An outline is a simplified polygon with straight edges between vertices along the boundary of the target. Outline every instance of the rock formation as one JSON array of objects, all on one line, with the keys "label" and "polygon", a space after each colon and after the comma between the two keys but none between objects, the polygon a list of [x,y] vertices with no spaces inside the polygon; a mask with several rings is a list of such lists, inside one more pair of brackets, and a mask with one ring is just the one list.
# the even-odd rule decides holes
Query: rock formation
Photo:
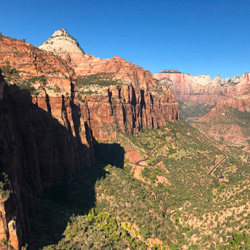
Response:
[{"label": "rock formation", "polygon": [[84,100],[89,111],[90,117],[90,126],[93,132],[94,137],[101,140],[107,140],[116,136],[116,132],[120,131],[124,133],[131,134],[137,133],[140,129],[145,128],[150,129],[165,125],[167,121],[179,120],[178,106],[174,100],[173,94],[170,90],[163,96],[154,99],[151,94],[145,94],[144,90],[136,91],[132,85],[122,85],[120,86],[115,86],[109,87],[105,95],[86,96]]},{"label": "rock formation", "polygon": [[[0,210],[1,214],[0,229],[0,240],[7,242],[15,249],[19,249],[22,243],[26,241],[29,234],[29,218],[27,210],[27,200],[30,195],[36,195],[49,191],[52,185],[61,183],[64,178],[69,179],[77,169],[93,165],[94,160],[91,136],[91,133],[86,122],[82,120],[78,107],[72,98],[63,96],[57,99],[32,99],[28,90],[20,90],[17,86],[13,85],[8,86],[0,75],[0,88],[1,92],[0,107],[0,173],[8,176],[8,183],[4,183],[0,195]],[[60,116],[61,118],[60,123],[55,117]],[[38,108],[39,105],[45,109]],[[50,115],[54,112],[54,116]]]},{"label": "rock formation", "polygon": [[[47,110],[47,99],[51,102],[49,113],[63,124],[60,112],[63,94],[65,100],[72,94],[77,96],[76,76],[74,70],[79,74],[87,75],[104,73],[112,75],[113,79],[119,80],[119,87],[110,86],[106,87],[96,86],[101,90],[102,95],[91,96],[87,95],[79,101],[75,98],[82,119],[90,126],[96,139],[105,140],[115,137],[117,131],[120,131],[131,134],[138,132],[142,128],[154,128],[166,124],[166,120],[179,120],[178,106],[174,99],[171,88],[165,84],[160,84],[155,80],[150,72],[119,57],[102,60],[86,54],[80,48],[76,40],[62,29],[55,32],[52,37],[41,45],[41,48],[48,49],[57,55],[41,50],[27,43],[10,38],[4,37],[1,41],[0,53],[1,57],[0,63],[0,67],[4,67],[8,61],[10,69],[15,69],[18,73],[18,78],[11,77],[10,83],[23,84],[23,79],[26,79],[31,86],[35,89],[38,95],[33,97],[33,102],[37,100],[37,104],[42,108]],[[65,53],[71,58],[67,63],[59,57],[65,58]],[[84,126],[80,129],[84,132]],[[38,77],[43,77],[42,80]]]},{"label": "rock formation", "polygon": [[[75,70],[77,76],[85,76],[105,73],[110,74],[112,78],[119,81],[119,87],[113,86],[107,87],[95,86],[103,91],[97,91],[103,95],[85,95],[82,100],[87,108],[89,116],[89,123],[94,135],[97,139],[105,140],[116,136],[116,131],[120,131],[131,134],[138,132],[142,128],[157,128],[158,126],[165,125],[167,120],[179,120],[179,115],[178,106],[174,99],[171,88],[168,85],[160,84],[155,80],[150,72],[117,56],[110,59],[101,59],[85,53],[81,50],[77,42],[64,30],[60,29],[53,34],[51,38],[44,42],[39,48],[49,51],[63,58],[67,55],[69,65]],[[70,38],[71,46],[68,46]]]},{"label": "rock formation", "polygon": [[[76,77],[75,73],[73,69],[69,67],[67,63],[59,57],[55,56],[51,53],[46,52],[41,50],[34,46],[25,42],[7,37],[1,37],[0,44],[0,68],[4,67],[8,64],[10,68],[18,71],[18,75],[21,80],[29,80],[37,92],[44,93],[44,90],[46,90],[47,94],[59,95],[63,94],[70,93],[70,83],[76,84]],[[46,80],[43,82],[39,81],[42,76]],[[18,84],[18,82],[13,82]]]},{"label": "rock formation", "polygon": [[[160,83],[153,78],[151,73],[118,57],[104,60],[85,54],[76,41],[63,30],[58,30],[44,46],[53,53],[39,49],[25,42],[6,37],[1,37],[0,44],[0,68],[9,84],[7,84],[0,73],[0,170],[1,174],[0,181],[2,188],[0,192],[0,210],[1,214],[0,229],[0,239],[9,244],[15,249],[19,249],[27,239],[29,232],[29,218],[27,206],[29,197],[33,195],[39,195],[49,191],[53,185],[61,183],[63,179],[69,178],[80,168],[93,166],[94,162],[94,154],[92,144],[92,138],[103,140],[109,140],[115,137],[118,131],[130,134],[136,133],[143,128],[156,128],[165,124],[170,120],[179,120],[178,106],[169,85]],[[85,95],[78,98],[75,72],[87,75],[103,73],[111,73],[113,78],[119,80],[119,85],[104,88],[101,95]],[[18,84],[20,87],[35,90],[36,94],[31,96],[27,89],[19,89]]]},{"label": "rock formation", "polygon": [[52,52],[52,53],[57,55],[64,59],[68,64],[74,67],[77,67],[84,57],[85,53],[84,52],[76,40],[71,36],[63,29],[58,29],[60,30],[55,31],[53,35],[41,45],[39,47],[40,49]]}]

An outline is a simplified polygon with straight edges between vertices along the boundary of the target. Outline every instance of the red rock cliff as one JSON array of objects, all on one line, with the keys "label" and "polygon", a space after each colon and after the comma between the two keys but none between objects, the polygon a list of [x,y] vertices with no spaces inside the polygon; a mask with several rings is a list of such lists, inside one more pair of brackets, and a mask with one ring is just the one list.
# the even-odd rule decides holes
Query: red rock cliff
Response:
[{"label": "red rock cliff", "polygon": [[[56,183],[61,183],[64,178],[70,178],[76,170],[84,167],[91,166],[94,162],[91,134],[86,122],[81,117],[79,108],[71,97],[61,97],[57,99],[39,99],[33,100],[36,104],[32,103],[32,98],[30,94],[27,90],[20,90],[16,85],[7,86],[1,76],[0,81],[0,164],[1,173],[7,173],[9,180],[8,189],[10,192],[8,196],[1,195],[0,200],[0,210],[1,214],[0,227],[0,240],[9,241],[14,249],[19,249],[28,237],[29,233],[29,217],[27,211],[27,202],[24,202],[29,195],[41,194],[45,191],[49,191],[52,185]],[[60,114],[61,118],[60,122],[54,118]],[[37,103],[44,108],[39,108]],[[51,114],[56,113],[53,118]]]},{"label": "red rock cliff", "polygon": [[144,90],[135,91],[134,87],[131,85],[123,85],[119,86],[113,86],[108,88],[106,94],[93,96],[85,96],[84,101],[89,112],[89,123],[94,135],[97,139],[106,140],[115,137],[118,130],[124,133],[131,134],[137,133],[140,129],[145,128],[150,129],[165,125],[167,121],[179,120],[178,106],[174,99],[172,92],[169,90],[166,95],[153,98],[150,93],[145,94]]},{"label": "red rock cliff", "polygon": [[[21,79],[31,79],[31,78],[44,76],[47,82],[45,86],[35,86],[39,92],[43,92],[44,87],[49,93],[58,94],[57,93],[61,94],[70,93],[70,83],[75,84],[76,80],[75,73],[73,69],[69,67],[67,63],[59,57],[52,54],[39,49],[31,44],[18,40],[7,37],[1,37],[0,44],[0,68],[7,64],[5,63],[9,61],[11,69],[12,67],[19,71],[19,75]],[[55,93],[55,89],[57,92]]]},{"label": "red rock cliff", "polygon": [[[94,135],[97,139],[104,140],[115,137],[117,131],[121,131],[125,133],[132,134],[136,133],[142,128],[156,128],[159,126],[165,125],[167,120],[179,120],[179,115],[178,106],[174,99],[173,93],[168,84],[164,86],[154,79],[152,73],[117,56],[110,59],[102,59],[86,54],[81,50],[76,40],[69,35],[65,30],[61,29],[53,34],[51,38],[44,42],[39,48],[49,51],[65,59],[65,54],[69,64],[75,71],[77,76],[83,76],[103,73],[112,75],[113,79],[119,80],[120,86],[111,86],[106,88],[102,91],[102,95],[88,96],[83,97],[86,106],[80,109],[84,110],[85,117],[89,117],[89,123]],[[97,88],[103,88],[98,85]]]}]

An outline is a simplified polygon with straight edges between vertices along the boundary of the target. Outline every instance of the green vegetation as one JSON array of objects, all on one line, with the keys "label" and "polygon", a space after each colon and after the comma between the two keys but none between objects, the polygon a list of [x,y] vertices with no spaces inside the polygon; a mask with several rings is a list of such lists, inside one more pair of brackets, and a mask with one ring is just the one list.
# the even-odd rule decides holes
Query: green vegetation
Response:
[{"label": "green vegetation", "polygon": [[79,76],[77,79],[77,86],[80,87],[88,86],[92,85],[105,86],[118,85],[121,83],[117,80],[114,80],[113,78],[113,74],[109,73],[96,73],[98,74],[94,74],[85,76]]},{"label": "green vegetation", "polygon": [[[100,142],[95,144],[96,167],[81,171],[70,185],[66,184],[61,187],[56,188],[52,194],[34,202],[30,208],[33,216],[31,222],[31,231],[37,233],[36,243],[30,243],[31,249],[39,249],[46,245],[45,249],[164,249],[168,246],[172,249],[248,249],[250,229],[249,201],[250,175],[250,168],[246,161],[246,154],[234,147],[226,147],[202,134],[188,124],[182,121],[177,123],[168,122],[167,127],[151,130],[143,130],[135,136],[120,134],[116,139],[117,144],[104,144]],[[137,153],[143,160],[156,148],[155,153],[143,162],[143,166],[134,165],[128,154],[132,150]],[[215,164],[222,158],[225,153],[227,157],[215,170],[211,176],[207,174]],[[224,180],[219,178],[220,172],[226,169]],[[53,237],[57,231],[63,233],[63,237]],[[241,167],[237,167],[241,161],[244,163]]]},{"label": "green vegetation", "polygon": [[32,95],[36,95],[38,92],[34,86],[34,84],[39,84],[39,88],[37,89],[42,89],[44,90],[47,84],[47,80],[45,76],[43,74],[42,76],[32,77],[26,80],[26,79],[24,80],[20,83],[18,85],[21,89],[25,89],[29,90]]},{"label": "green vegetation", "polygon": [[[234,144],[234,136],[238,145],[244,145],[244,146],[248,145],[248,142],[243,139],[240,139],[243,138],[248,138],[250,134],[250,113],[246,112],[242,112],[237,109],[235,109],[227,107],[223,107],[223,108],[219,110],[215,113],[213,115],[209,120],[202,122],[196,123],[193,125],[203,131],[213,131],[216,133],[221,134],[220,139],[228,143]],[[228,131],[238,131],[234,133],[228,133]],[[229,138],[228,136],[223,137],[223,135],[229,135]],[[237,139],[237,137],[241,137],[242,138]],[[231,134],[232,137],[230,137]]]},{"label": "green vegetation", "polygon": [[10,62],[8,61],[5,62],[5,63],[0,69],[1,72],[5,77],[6,82],[9,82],[14,78],[19,76],[19,72],[14,68],[11,68]]},{"label": "green vegetation", "polygon": [[0,195],[2,199],[8,199],[10,195],[10,182],[7,174],[3,172],[0,177]]},{"label": "green vegetation", "polygon": [[121,227],[121,223],[115,218],[110,216],[106,213],[96,213],[93,208],[88,215],[82,216],[73,216],[64,233],[65,239],[61,240],[57,245],[52,245],[43,249],[61,249],[108,249],[128,249],[126,248],[135,249],[147,249],[147,246],[139,240],[131,236],[128,231]]},{"label": "green vegetation", "polygon": [[195,102],[188,101],[186,102],[177,101],[178,103],[180,113],[180,117],[185,120],[187,120],[187,118],[192,118],[196,119],[203,116],[208,113],[209,113],[213,106],[210,106],[206,104],[202,104]]},{"label": "green vegetation", "polygon": [[[47,84],[47,80],[45,76],[44,75],[38,76],[33,77],[26,79],[21,78],[20,73],[19,71],[14,68],[12,68],[9,61],[6,61],[4,65],[0,68],[0,72],[2,73],[5,78],[5,81],[10,84],[16,84],[22,89],[26,89],[30,91],[32,95],[36,95],[37,94],[39,89],[42,90],[40,89],[44,90]],[[37,84],[39,85],[38,89],[35,88],[34,85]],[[58,86],[56,90],[57,92],[58,90]]]}]

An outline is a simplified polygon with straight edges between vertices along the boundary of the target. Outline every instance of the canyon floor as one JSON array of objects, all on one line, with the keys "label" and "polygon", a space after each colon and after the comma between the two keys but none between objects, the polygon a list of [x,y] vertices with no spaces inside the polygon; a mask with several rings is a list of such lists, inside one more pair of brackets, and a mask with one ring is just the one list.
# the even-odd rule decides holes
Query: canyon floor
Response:
[{"label": "canyon floor", "polygon": [[32,240],[29,244],[30,249],[181,249],[239,249],[248,249],[250,245],[249,236],[250,232],[249,215],[250,205],[249,198],[250,174],[249,155],[238,148],[221,144],[201,133],[185,122],[169,122],[167,126],[152,130],[143,130],[135,136],[119,133],[116,139],[109,143],[95,142],[95,149],[96,165],[88,171],[79,172],[74,180],[56,188],[51,194],[34,200],[30,207],[32,216]]}]

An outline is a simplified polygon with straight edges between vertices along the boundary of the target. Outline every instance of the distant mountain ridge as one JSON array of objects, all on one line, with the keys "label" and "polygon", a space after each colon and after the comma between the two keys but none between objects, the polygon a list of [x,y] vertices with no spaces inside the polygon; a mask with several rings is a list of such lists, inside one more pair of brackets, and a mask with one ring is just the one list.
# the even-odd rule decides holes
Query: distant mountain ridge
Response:
[{"label": "distant mountain ridge", "polygon": [[241,93],[242,88],[246,88],[243,86],[250,83],[250,73],[245,73],[240,77],[236,76],[231,79],[226,77],[225,81],[222,77],[216,76],[213,80],[209,75],[191,76],[193,75],[177,72],[169,72],[164,69],[161,73],[157,73],[152,76],[161,81],[165,78],[169,79],[173,82],[172,86],[174,94],[177,100],[182,102],[191,101],[201,103],[205,103],[209,105],[214,105],[222,99],[226,99],[230,96]]},{"label": "distant mountain ridge", "polygon": [[[154,74],[154,77],[162,82],[166,82],[172,86],[173,92],[176,99],[179,103],[181,117],[187,120],[192,121],[194,126],[202,130],[217,139],[225,139],[225,141],[240,145],[248,146],[249,135],[250,131],[247,131],[245,127],[248,126],[247,117],[248,115],[250,120],[250,73],[246,73],[241,76],[236,76],[231,79],[226,77],[225,81],[222,77],[217,76],[213,79],[208,75],[195,76],[178,72],[172,72],[164,69],[161,73]],[[240,120],[242,116],[245,120]]]}]

